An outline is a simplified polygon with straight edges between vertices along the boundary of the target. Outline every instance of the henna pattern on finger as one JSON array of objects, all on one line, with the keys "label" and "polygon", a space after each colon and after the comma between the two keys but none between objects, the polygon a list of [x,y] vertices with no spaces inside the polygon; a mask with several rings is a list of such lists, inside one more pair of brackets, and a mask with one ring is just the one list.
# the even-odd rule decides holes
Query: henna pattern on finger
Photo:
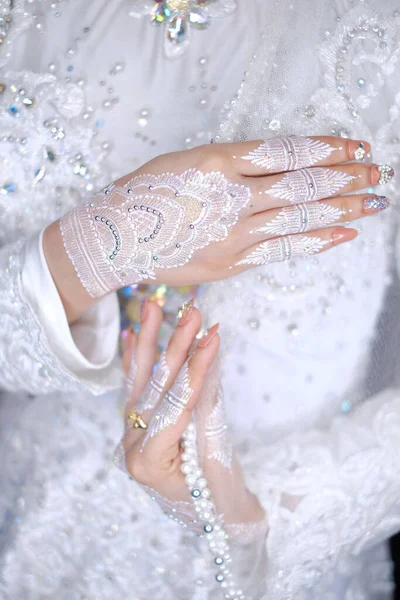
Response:
[{"label": "henna pattern on finger", "polygon": [[166,394],[161,402],[160,406],[156,413],[152,418],[142,445],[144,446],[148,439],[154,436],[168,427],[177,423],[194,391],[190,386],[189,363],[187,360],[179,373],[175,382],[171,389]]},{"label": "henna pattern on finger", "polygon": [[170,375],[170,370],[167,363],[166,355],[166,351],[163,351],[160,357],[158,365],[155,372],[145,389],[143,394],[138,403],[137,407],[137,411],[141,413],[146,410],[152,410],[159,402]]},{"label": "henna pattern on finger", "polygon": [[311,204],[300,204],[293,206],[283,208],[273,220],[250,233],[265,234],[273,236],[280,236],[300,233],[324,227],[338,221],[346,211],[328,204],[318,202]]},{"label": "henna pattern on finger", "polygon": [[92,297],[100,297],[111,291],[142,280],[155,277],[155,270],[181,267],[189,262],[196,251],[212,243],[224,240],[238,220],[240,212],[249,204],[251,197],[250,189],[243,185],[231,183],[221,172],[203,173],[192,168],[180,175],[168,173],[160,175],[139,175],[123,186],[111,185],[95,196],[90,202],[78,206],[61,219],[60,226],[66,251],[83,286]]},{"label": "henna pattern on finger", "polygon": [[132,355],[130,366],[124,382],[125,393],[125,397],[127,402],[129,401],[132,394],[133,389],[136,375],[137,371],[137,367],[134,355]]},{"label": "henna pattern on finger", "polygon": [[319,140],[313,140],[309,138],[294,135],[292,136],[271,138],[263,142],[259,147],[252,151],[246,156],[240,157],[244,160],[249,161],[254,165],[268,171],[280,172],[289,171],[311,166],[316,163],[326,159],[337,149]]},{"label": "henna pattern on finger", "polygon": [[270,240],[262,243],[248,256],[237,263],[235,266],[246,265],[265,265],[274,262],[284,262],[294,258],[314,254],[320,252],[330,241],[316,237],[308,236],[286,236],[281,238]]},{"label": "henna pattern on finger", "polygon": [[218,397],[217,402],[213,410],[207,420],[205,428],[205,434],[207,445],[207,458],[215,460],[227,469],[231,469],[232,461],[233,449],[226,422],[222,385],[220,384],[218,392]]},{"label": "henna pattern on finger", "polygon": [[353,181],[355,177],[342,172],[331,169],[319,167],[315,167],[310,169],[302,169],[298,171],[287,173],[269,189],[265,191],[270,197],[285,200],[293,204],[297,203],[314,201],[330,197],[336,194],[343,188]]}]

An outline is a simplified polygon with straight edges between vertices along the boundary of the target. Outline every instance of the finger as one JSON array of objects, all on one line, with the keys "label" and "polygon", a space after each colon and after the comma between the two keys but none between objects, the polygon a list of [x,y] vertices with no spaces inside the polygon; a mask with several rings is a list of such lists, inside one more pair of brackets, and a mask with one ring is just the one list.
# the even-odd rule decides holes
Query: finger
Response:
[{"label": "finger", "polygon": [[[139,333],[134,335],[132,344],[127,351],[127,357],[124,357],[125,361],[125,369],[128,367],[127,393],[130,395],[127,398],[127,412],[133,409],[151,376],[152,371],[156,358],[158,336],[163,317],[161,309],[157,303],[150,301],[146,299],[142,305],[141,316],[140,329]],[[129,356],[129,366],[127,364]]]},{"label": "finger", "polygon": [[249,221],[249,239],[252,243],[280,236],[302,233],[326,227],[335,223],[347,223],[363,217],[375,215],[389,207],[390,203],[386,196],[366,195],[344,196],[317,202],[307,203],[284,207],[280,210],[276,209],[254,215]]},{"label": "finger", "polygon": [[[166,390],[171,386],[188,357],[189,351],[198,333],[201,326],[201,316],[198,310],[194,308],[193,302],[186,304],[186,309],[183,313],[165,351],[162,353],[156,370],[148,382],[135,408],[145,423],[149,423],[156,407]],[[129,440],[136,440],[138,436],[131,435]],[[143,435],[142,431],[138,432]]]},{"label": "finger", "polygon": [[190,421],[191,417],[204,385],[209,371],[218,353],[219,345],[218,324],[210,328],[207,334],[199,343],[191,358],[184,364],[173,385],[160,402],[155,411],[143,444],[143,451],[150,453],[154,456],[162,457],[169,455],[169,450],[176,448]]},{"label": "finger", "polygon": [[284,262],[299,257],[304,257],[325,251],[340,244],[348,242],[356,238],[358,234],[356,230],[343,227],[328,227],[328,228],[310,232],[307,236],[302,234],[285,236],[278,238],[271,239],[255,245],[241,254],[237,263],[232,269],[232,275],[236,270],[240,271],[244,267],[251,267],[264,265],[276,262]]},{"label": "finger", "polygon": [[134,330],[135,329],[131,326],[121,332],[121,336],[123,352],[122,357],[122,363],[124,374],[126,375],[128,374],[134,349],[137,339]]},{"label": "finger", "polygon": [[294,135],[290,136],[275,137],[264,141],[259,140],[237,144],[230,144],[224,149],[232,156],[233,162],[239,174],[247,176],[257,176],[274,173],[282,173],[316,165],[323,166],[336,165],[355,160],[362,160],[371,152],[371,145],[364,141],[334,137],[303,137]]},{"label": "finger", "polygon": [[248,212],[252,214],[264,210],[306,202],[314,201],[343,194],[347,194],[373,186],[387,183],[394,175],[394,171],[389,165],[363,164],[354,163],[331,168],[316,167],[268,177],[254,178],[247,180],[253,195],[254,200]]}]

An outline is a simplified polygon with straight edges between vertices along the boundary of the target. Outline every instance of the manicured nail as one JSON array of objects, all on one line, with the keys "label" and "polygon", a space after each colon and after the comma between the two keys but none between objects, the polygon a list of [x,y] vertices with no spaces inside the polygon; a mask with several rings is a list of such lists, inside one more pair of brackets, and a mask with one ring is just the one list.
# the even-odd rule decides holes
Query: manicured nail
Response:
[{"label": "manicured nail", "polygon": [[378,212],[384,210],[389,207],[390,203],[387,197],[383,196],[372,196],[364,199],[364,211],[369,213],[372,212]]},{"label": "manicured nail", "polygon": [[389,165],[381,165],[377,167],[380,174],[379,183],[381,185],[383,185],[387,183],[394,177],[395,173],[394,169]]},{"label": "manicured nail", "polygon": [[350,156],[353,155],[354,159],[358,161],[363,161],[365,158],[368,152],[367,144],[365,142],[357,141],[351,141],[349,142],[350,150]]},{"label": "manicured nail", "polygon": [[149,308],[149,301],[147,297],[142,303],[141,309],[140,322],[143,323],[145,322],[148,316]]},{"label": "manicured nail", "polygon": [[179,327],[186,325],[189,321],[191,317],[193,310],[194,298],[193,298],[188,302],[184,302],[181,307],[179,307],[177,314],[177,318],[179,319],[178,326]]},{"label": "manicured nail", "polygon": [[198,347],[203,348],[207,346],[211,341],[218,331],[219,329],[219,323],[217,323],[209,329],[201,339],[198,345]]},{"label": "manicured nail", "polygon": [[336,228],[333,232],[331,237],[333,245],[338,245],[342,243],[350,241],[354,239],[358,236],[358,232],[356,230],[352,229],[340,228]]}]

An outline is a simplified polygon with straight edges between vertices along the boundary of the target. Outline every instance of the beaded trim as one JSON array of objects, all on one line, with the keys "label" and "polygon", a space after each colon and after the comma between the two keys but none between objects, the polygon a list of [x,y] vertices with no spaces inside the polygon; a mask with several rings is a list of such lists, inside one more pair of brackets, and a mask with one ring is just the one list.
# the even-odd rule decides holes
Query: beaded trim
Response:
[{"label": "beaded trim", "polygon": [[207,486],[207,481],[199,464],[196,443],[196,432],[194,423],[190,423],[182,439],[183,452],[182,457],[183,464],[181,468],[188,486],[198,518],[201,523],[208,546],[213,558],[213,566],[216,570],[215,579],[226,593],[224,597],[233,600],[246,600],[243,592],[236,583],[230,566],[232,562],[230,551],[229,537],[224,527],[222,518],[218,516],[215,505],[211,497],[211,492]]}]

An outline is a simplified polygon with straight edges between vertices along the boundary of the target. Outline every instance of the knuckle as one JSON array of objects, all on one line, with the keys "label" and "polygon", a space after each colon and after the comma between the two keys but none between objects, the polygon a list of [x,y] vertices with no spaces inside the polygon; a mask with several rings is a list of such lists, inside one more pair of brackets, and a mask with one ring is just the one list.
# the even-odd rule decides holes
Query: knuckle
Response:
[{"label": "knuckle", "polygon": [[350,166],[350,174],[353,178],[353,179],[350,184],[350,186],[351,190],[355,191],[359,189],[360,185],[361,182],[364,181],[365,177],[365,169],[359,165],[355,164]]},{"label": "knuckle", "polygon": [[227,160],[222,151],[213,145],[209,144],[201,147],[197,149],[199,154],[198,161],[197,165],[200,170],[208,172],[213,171],[224,171],[227,165]]},{"label": "knuckle", "polygon": [[351,215],[352,211],[352,205],[348,199],[347,197],[342,197],[340,203],[340,209],[342,213],[341,220],[340,218],[341,221],[348,220],[348,219]]}]

